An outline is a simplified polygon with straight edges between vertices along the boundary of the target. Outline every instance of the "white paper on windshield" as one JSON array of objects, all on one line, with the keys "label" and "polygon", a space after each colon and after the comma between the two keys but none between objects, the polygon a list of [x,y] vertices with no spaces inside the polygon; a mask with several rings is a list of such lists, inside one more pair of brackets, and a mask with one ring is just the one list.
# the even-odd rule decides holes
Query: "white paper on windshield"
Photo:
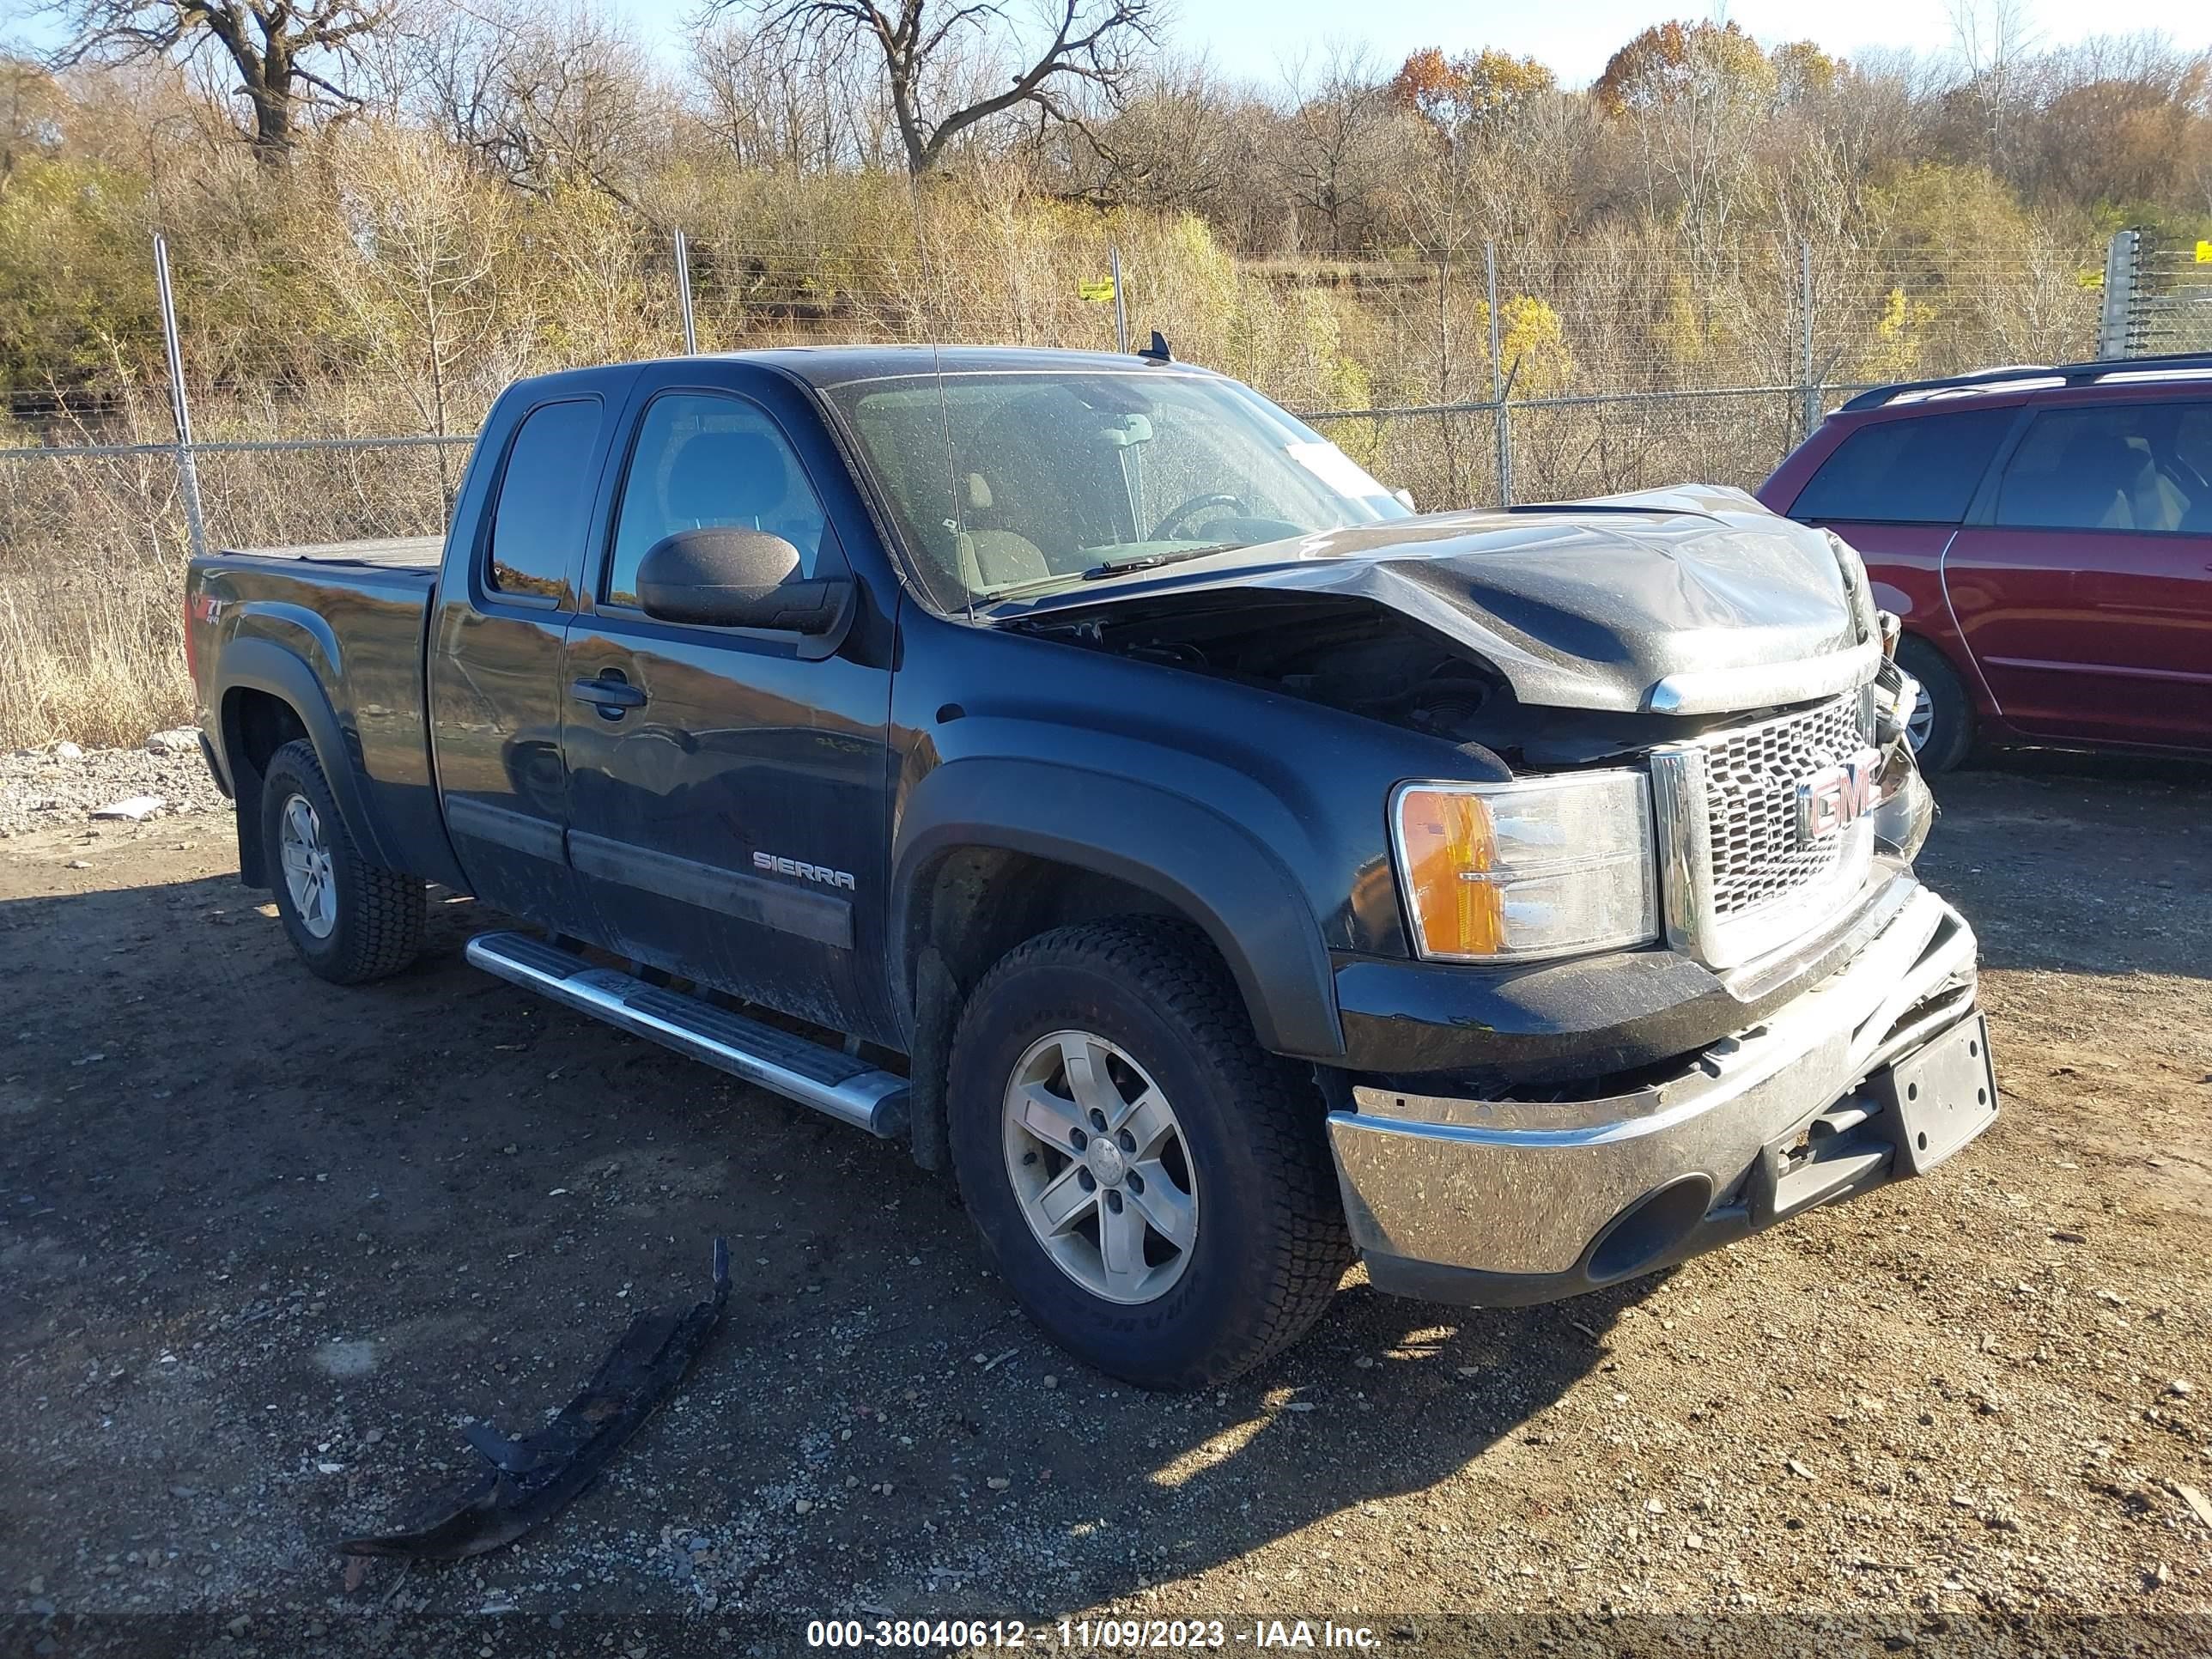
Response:
[{"label": "white paper on windshield", "polygon": [[1389,492],[1332,442],[1297,442],[1285,447],[1291,458],[1337,494],[1355,498],[1386,497]]}]

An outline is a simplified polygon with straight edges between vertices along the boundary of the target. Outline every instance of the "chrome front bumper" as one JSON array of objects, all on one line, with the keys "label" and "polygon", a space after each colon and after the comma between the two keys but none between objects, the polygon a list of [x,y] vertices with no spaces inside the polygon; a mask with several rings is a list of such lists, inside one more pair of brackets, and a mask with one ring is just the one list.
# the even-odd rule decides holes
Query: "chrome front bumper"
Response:
[{"label": "chrome front bumper", "polygon": [[1757,1025],[1688,1058],[1671,1076],[1601,1098],[1561,1102],[1463,1099],[1355,1086],[1353,1111],[1332,1114],[1328,1127],[1349,1224],[1376,1287],[1467,1304],[1510,1305],[1553,1299],[1650,1271],[1820,1204],[1930,1168],[1985,1127],[1997,1109],[1982,1024],[1975,1007],[1976,939],[1965,921],[1936,895],[1920,888],[1852,960]]}]

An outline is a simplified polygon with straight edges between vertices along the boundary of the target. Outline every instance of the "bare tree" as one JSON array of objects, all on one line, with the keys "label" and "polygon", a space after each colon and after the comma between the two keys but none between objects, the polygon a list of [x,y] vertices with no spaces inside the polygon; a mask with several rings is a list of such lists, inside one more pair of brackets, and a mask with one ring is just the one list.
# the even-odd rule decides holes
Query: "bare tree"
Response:
[{"label": "bare tree", "polygon": [[1319,218],[1327,227],[1328,252],[1346,252],[1363,234],[1389,169],[1383,162],[1387,138],[1400,113],[1389,85],[1364,46],[1331,42],[1318,71],[1310,73],[1304,61],[1286,65],[1285,76],[1291,107],[1279,136],[1282,181],[1295,202]]},{"label": "bare tree", "polygon": [[882,79],[868,43],[850,37],[822,42],[815,51],[793,51],[794,42],[771,40],[747,32],[726,18],[695,30],[688,44],[695,96],[701,117],[740,165],[824,171],[843,166],[878,168],[896,166],[903,149],[891,136],[892,116],[882,94]]},{"label": "bare tree", "polygon": [[2017,77],[2026,94],[2019,103],[2033,118],[2015,124],[2011,137],[2012,179],[2031,200],[2141,204],[2158,200],[2168,181],[2187,179],[2192,163],[2203,160],[2205,113],[2212,111],[2212,51],[2185,51],[2160,36],[2094,37],[2075,46],[2040,54]]},{"label": "bare tree", "polygon": [[579,3],[558,9],[508,1],[490,9],[445,13],[410,42],[410,104],[489,171],[534,194],[546,195],[564,182],[582,181],[629,205],[632,199],[626,177],[641,165],[668,126],[669,108],[657,106],[653,79],[642,52],[621,24]]},{"label": "bare tree", "polygon": [[391,21],[390,0],[54,0],[45,9],[70,34],[52,59],[58,68],[100,58],[124,61],[156,56],[190,58],[208,53],[228,62],[236,77],[235,94],[246,100],[252,112],[252,141],[258,158],[272,165],[288,159],[301,108],[319,102],[351,109],[362,99],[343,82],[367,39]]},{"label": "bare tree", "polygon": [[[1170,58],[1152,65],[1125,93],[1121,106],[1092,128],[1060,128],[1059,146],[1045,159],[1058,191],[1102,207],[1147,207],[1205,214],[1218,223],[1237,226],[1270,219],[1273,204],[1260,151],[1262,135],[1279,118],[1256,94],[1226,84],[1204,59]],[[1267,199],[1268,207],[1253,212],[1255,194]]]},{"label": "bare tree", "polygon": [[[714,0],[715,7],[746,21],[763,42],[809,56],[857,44],[872,46],[879,58],[910,173],[920,175],[939,165],[953,139],[998,115],[1028,108],[1043,120],[1079,120],[1078,94],[1115,95],[1138,69],[1138,55],[1158,44],[1158,0],[1041,0],[1034,24],[999,0],[899,0],[894,10],[872,0]],[[999,90],[985,94],[969,85],[946,94],[947,70],[977,57],[996,64],[1007,77]]]},{"label": "bare tree", "polygon": [[0,179],[13,173],[23,155],[47,152],[58,147],[61,133],[58,116],[64,100],[50,76],[37,63],[11,55],[0,55]]},{"label": "bare tree", "polygon": [[[506,196],[471,178],[456,153],[429,134],[365,127],[356,140],[339,145],[332,159],[344,235],[313,244],[309,262],[347,325],[325,343],[346,362],[378,371],[410,405],[418,430],[447,436],[459,419],[475,421],[511,368],[496,352],[514,301],[496,278],[500,264],[514,248],[515,228]],[[452,478],[443,450],[438,457],[441,480],[450,501]]]},{"label": "bare tree", "polygon": [[1946,10],[1952,25],[1955,51],[1966,78],[1963,91],[1977,105],[1986,143],[1985,161],[1993,173],[2000,171],[2006,158],[2009,122],[2023,61],[2034,49],[2038,36],[2024,0],[1947,0]]}]

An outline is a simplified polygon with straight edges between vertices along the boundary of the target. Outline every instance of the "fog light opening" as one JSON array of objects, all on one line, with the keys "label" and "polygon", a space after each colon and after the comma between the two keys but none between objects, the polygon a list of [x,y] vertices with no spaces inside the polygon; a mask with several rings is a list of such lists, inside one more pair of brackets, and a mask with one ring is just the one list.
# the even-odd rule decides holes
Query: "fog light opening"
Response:
[{"label": "fog light opening", "polygon": [[1682,1176],[1635,1200],[1609,1223],[1589,1252],[1587,1272],[1591,1281],[1602,1282],[1634,1276],[1653,1267],[1688,1237],[1704,1218],[1711,1206],[1713,1186],[1708,1176],[1701,1173]]}]

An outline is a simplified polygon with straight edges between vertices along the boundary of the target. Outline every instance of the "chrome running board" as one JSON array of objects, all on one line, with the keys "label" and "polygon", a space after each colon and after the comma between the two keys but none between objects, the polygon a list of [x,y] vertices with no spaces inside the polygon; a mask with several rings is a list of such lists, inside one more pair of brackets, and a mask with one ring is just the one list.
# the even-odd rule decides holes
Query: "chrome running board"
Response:
[{"label": "chrome running board", "polygon": [[908,1081],[833,1048],[827,1048],[702,1000],[665,988],[620,970],[594,966],[580,956],[533,937],[514,933],[489,933],[470,939],[465,954],[471,963],[495,975],[885,1139],[902,1133],[907,1125]]}]

